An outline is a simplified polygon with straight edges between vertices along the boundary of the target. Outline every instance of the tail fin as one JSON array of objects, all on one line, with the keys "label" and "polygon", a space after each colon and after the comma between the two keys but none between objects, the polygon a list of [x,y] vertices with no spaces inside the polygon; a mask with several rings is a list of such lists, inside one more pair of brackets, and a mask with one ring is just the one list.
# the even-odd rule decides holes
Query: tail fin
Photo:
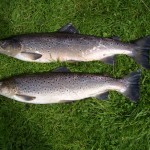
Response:
[{"label": "tail fin", "polygon": [[136,46],[136,48],[134,52],[134,58],[137,63],[142,65],[144,68],[149,69],[150,69],[149,58],[150,42],[150,36],[146,36],[146,37],[133,41],[133,42]]},{"label": "tail fin", "polygon": [[139,90],[139,82],[141,74],[140,71],[136,71],[138,72],[133,72],[129,75],[127,76],[123,79],[121,79],[122,84],[123,83],[126,90],[121,92],[123,93],[122,94],[129,98],[131,101],[136,102],[137,102],[140,97]]}]

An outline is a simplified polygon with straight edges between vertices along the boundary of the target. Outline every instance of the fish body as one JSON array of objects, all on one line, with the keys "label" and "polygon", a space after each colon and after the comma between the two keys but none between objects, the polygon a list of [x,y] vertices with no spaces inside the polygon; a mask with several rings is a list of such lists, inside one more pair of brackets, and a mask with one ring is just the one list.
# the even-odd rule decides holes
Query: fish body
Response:
[{"label": "fish body", "polygon": [[[132,55],[132,51],[133,49],[132,45],[124,45],[120,42],[114,43],[116,42],[112,39],[103,39],[93,36],[86,36],[77,34],[59,33],[46,33],[44,34],[38,34],[24,35],[16,37],[14,37],[16,41],[18,41],[17,45],[15,46],[15,50],[17,47],[18,51],[18,52],[13,53],[9,54],[14,56],[13,57],[26,61],[43,62],[43,63],[55,61],[86,61],[101,60],[105,58],[109,57],[115,54],[123,54]],[[41,57],[37,59],[31,58],[30,54],[41,55]]]},{"label": "fish body", "polygon": [[114,56],[118,54],[124,54],[134,58],[136,62],[140,64],[146,68],[150,68],[150,66],[148,62],[149,60],[148,50],[150,49],[150,36],[128,43],[124,43],[119,40],[115,38],[102,38],[94,36],[78,34],[77,30],[73,26],[69,24],[60,29],[59,31],[51,33],[41,33],[21,35],[16,36],[1,40],[0,43],[0,53],[2,53],[15,58],[25,61],[45,63],[59,61],[75,62],[84,61],[94,61],[99,60],[109,64],[114,64]]},{"label": "fish body", "polygon": [[113,90],[117,91],[123,94],[130,99],[135,102],[139,99],[139,81],[140,75],[137,71],[136,73],[131,73],[129,76],[122,79],[116,79],[95,74],[88,74],[61,72],[54,72],[50,73],[29,75],[15,77],[5,80],[1,81],[0,88],[0,94],[6,97],[19,101],[28,103],[39,104],[58,103],[74,101],[83,99],[91,97],[95,97],[99,99],[108,99],[107,97],[108,95],[108,91]]}]

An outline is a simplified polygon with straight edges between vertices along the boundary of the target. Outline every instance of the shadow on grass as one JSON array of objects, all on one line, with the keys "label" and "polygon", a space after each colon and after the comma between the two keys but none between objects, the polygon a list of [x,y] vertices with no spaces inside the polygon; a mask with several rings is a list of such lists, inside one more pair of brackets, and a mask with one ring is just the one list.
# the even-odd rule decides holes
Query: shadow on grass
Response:
[{"label": "shadow on grass", "polygon": [[9,34],[11,26],[10,23],[11,23],[10,16],[12,14],[12,10],[10,8],[10,2],[7,0],[5,1],[1,1],[0,8],[0,39],[7,37],[10,33]]},{"label": "shadow on grass", "polygon": [[[45,144],[47,140],[46,140],[42,132],[42,130],[40,126],[32,119],[34,115],[33,113],[33,116],[28,115],[29,110],[30,108],[25,107],[25,105],[24,104],[8,102],[7,103],[2,100],[3,98],[4,97],[0,97],[1,100],[0,105],[0,145],[2,149],[8,149],[6,150],[13,149],[38,149],[51,149],[51,147]],[[8,101],[11,99],[7,99]]]},{"label": "shadow on grass", "polygon": [[4,19],[2,15],[0,15],[0,38],[4,38],[6,35],[9,29],[9,25],[8,21]]}]

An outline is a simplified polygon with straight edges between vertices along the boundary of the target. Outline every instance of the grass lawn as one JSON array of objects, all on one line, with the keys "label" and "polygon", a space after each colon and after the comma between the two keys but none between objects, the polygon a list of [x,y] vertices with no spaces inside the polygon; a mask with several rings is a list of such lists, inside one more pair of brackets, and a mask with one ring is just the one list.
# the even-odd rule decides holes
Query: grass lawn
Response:
[{"label": "grass lawn", "polygon": [[[67,66],[70,70],[74,72],[105,73],[113,77],[122,77],[130,72],[141,68],[142,72],[141,85],[141,99],[137,105],[132,103],[122,95],[114,91],[110,92],[109,101],[101,101],[91,98],[69,104],[37,105],[20,103],[4,97],[0,96],[0,149],[5,150],[80,150],[150,150],[150,72],[142,68],[138,65],[130,58],[126,56],[116,56],[116,65],[113,67],[100,62],[72,63],[59,63],[40,64],[24,62],[0,54],[0,79],[20,74],[27,74],[39,72],[47,72],[59,66]],[[124,41],[128,41],[145,36],[150,34],[150,1],[142,0],[67,0],[10,0],[0,0],[0,38],[8,37],[12,35],[35,32],[50,32],[55,31],[68,22],[72,22],[75,27],[83,34],[95,35],[103,37],[107,37],[115,35],[120,37]]]}]

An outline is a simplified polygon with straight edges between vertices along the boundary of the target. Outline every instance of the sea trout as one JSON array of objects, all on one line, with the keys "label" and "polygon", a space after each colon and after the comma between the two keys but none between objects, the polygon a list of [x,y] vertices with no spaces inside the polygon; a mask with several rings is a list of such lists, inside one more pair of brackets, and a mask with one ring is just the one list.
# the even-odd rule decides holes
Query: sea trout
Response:
[{"label": "sea trout", "polygon": [[18,76],[14,77],[4,80],[0,81],[0,95],[22,102],[28,103],[39,104],[60,103],[64,102],[68,102],[85,99],[85,98],[94,97],[103,100],[108,99],[108,91],[112,90],[121,93],[132,101],[137,102],[139,98],[139,88],[140,72],[134,72],[129,75],[130,76],[125,77],[122,79],[117,79],[99,75],[97,74],[89,74],[65,72],[61,68],[53,72],[38,74]]},{"label": "sea trout", "polygon": [[114,37],[110,38],[102,38],[94,36],[89,35],[85,35],[79,34],[77,30],[70,24],[67,24],[60,29],[56,32],[50,33],[40,33],[21,35],[11,37],[0,40],[0,53],[25,61],[45,63],[56,61],[78,62],[81,61],[95,61],[99,60],[106,63],[110,64],[114,64],[114,56],[118,54],[122,54],[127,55],[133,58],[137,63],[142,65],[145,68],[150,69],[149,59],[150,41],[150,36],[145,37],[140,39],[129,42],[121,42],[118,38]]}]

